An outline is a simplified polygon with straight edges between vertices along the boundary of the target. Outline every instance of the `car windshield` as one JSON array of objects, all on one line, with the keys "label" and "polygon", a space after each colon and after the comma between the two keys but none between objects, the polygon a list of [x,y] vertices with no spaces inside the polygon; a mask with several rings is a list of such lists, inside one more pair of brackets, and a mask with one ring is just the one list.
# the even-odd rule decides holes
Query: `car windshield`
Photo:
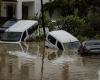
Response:
[{"label": "car windshield", "polygon": [[8,21],[6,22],[1,26],[6,28],[7,26],[7,28],[11,26],[17,22],[15,21]]},{"label": "car windshield", "polygon": [[89,46],[96,45],[100,45],[100,41],[89,41],[91,42],[86,42],[85,45]]},{"label": "car windshield", "polygon": [[3,33],[1,37],[1,41],[19,41],[21,37],[22,32],[6,32],[4,33]]},{"label": "car windshield", "polygon": [[75,42],[63,43],[65,49],[70,48],[79,48],[80,44],[80,42],[79,41],[75,41]]}]

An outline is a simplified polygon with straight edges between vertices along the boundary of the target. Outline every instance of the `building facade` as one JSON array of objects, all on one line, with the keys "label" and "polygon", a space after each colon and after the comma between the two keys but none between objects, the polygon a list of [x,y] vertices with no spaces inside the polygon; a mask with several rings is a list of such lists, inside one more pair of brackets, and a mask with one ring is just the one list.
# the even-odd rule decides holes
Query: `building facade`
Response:
[{"label": "building facade", "polygon": [[[26,19],[26,18],[34,16],[36,14],[40,15],[41,11],[41,0],[2,0],[1,9],[1,17],[15,18],[20,19]],[[43,0],[44,3],[48,2],[50,0]]]}]

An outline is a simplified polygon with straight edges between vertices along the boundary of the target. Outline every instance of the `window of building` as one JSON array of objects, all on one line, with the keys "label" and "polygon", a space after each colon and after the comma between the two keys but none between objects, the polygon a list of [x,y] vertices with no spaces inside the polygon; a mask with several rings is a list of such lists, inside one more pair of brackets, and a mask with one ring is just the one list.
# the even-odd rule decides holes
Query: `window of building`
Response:
[{"label": "window of building", "polygon": [[32,27],[28,29],[28,33],[29,35],[33,33],[38,27],[38,25],[36,25],[32,26]]}]

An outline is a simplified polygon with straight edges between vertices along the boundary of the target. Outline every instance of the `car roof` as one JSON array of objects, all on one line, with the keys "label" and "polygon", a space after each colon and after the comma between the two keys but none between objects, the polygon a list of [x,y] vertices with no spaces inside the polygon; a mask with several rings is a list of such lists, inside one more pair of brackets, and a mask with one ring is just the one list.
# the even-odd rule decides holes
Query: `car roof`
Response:
[{"label": "car roof", "polygon": [[88,41],[83,41],[83,43],[94,42],[100,42],[100,40],[86,40]]},{"label": "car roof", "polygon": [[63,30],[59,30],[55,31],[52,31],[48,33],[57,39],[61,42],[64,43],[69,42],[80,41],[78,39],[69,33]]},{"label": "car roof", "polygon": [[21,20],[17,22],[16,23],[6,30],[6,32],[22,32],[26,30],[32,26],[39,23],[37,22],[39,21],[29,20]]}]

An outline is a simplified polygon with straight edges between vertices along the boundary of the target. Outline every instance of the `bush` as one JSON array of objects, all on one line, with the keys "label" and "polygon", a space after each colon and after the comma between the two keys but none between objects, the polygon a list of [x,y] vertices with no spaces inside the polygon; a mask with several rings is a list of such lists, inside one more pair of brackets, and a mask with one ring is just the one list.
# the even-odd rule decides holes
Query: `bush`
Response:
[{"label": "bush", "polygon": [[[60,17],[57,19],[53,21],[49,18],[47,14],[45,12],[44,17],[45,27],[48,27],[50,31],[54,30],[55,28],[55,26],[57,26],[56,29],[62,29],[69,32],[75,36],[79,38],[79,40],[83,41],[84,40],[94,38],[99,38],[100,40],[100,36],[96,34],[99,34],[100,32],[99,33],[100,27],[99,29],[100,23],[100,15],[93,15],[95,16],[91,15],[87,17],[82,18],[78,16],[72,16],[74,15],[64,17]],[[42,27],[41,24],[41,15],[38,19],[40,26],[41,27]],[[36,15],[35,18],[37,18]]]},{"label": "bush", "polygon": [[[99,27],[98,28],[95,24],[99,25],[100,23],[98,20],[99,19],[96,19],[92,18],[95,20],[97,20],[97,21],[92,22],[92,19],[90,19],[87,17],[83,18],[76,16],[68,16],[64,17],[60,17],[58,20],[57,18],[57,25],[61,25],[57,28],[65,30],[69,32],[80,39],[81,40],[95,38],[97,29],[100,30],[100,29],[98,29]],[[95,26],[93,27],[94,24]]]},{"label": "bush", "polygon": [[91,15],[87,17],[88,24],[89,24],[91,28],[95,31],[95,35],[99,33],[100,33],[100,14],[94,14],[96,15]]},{"label": "bush", "polygon": [[64,19],[64,17],[57,20],[57,24],[60,25],[61,25],[63,26],[59,28],[67,31],[71,33],[76,36],[79,35],[81,35],[81,29],[82,31],[84,27],[87,27],[87,23],[86,25],[85,20],[77,16],[66,16]]}]

